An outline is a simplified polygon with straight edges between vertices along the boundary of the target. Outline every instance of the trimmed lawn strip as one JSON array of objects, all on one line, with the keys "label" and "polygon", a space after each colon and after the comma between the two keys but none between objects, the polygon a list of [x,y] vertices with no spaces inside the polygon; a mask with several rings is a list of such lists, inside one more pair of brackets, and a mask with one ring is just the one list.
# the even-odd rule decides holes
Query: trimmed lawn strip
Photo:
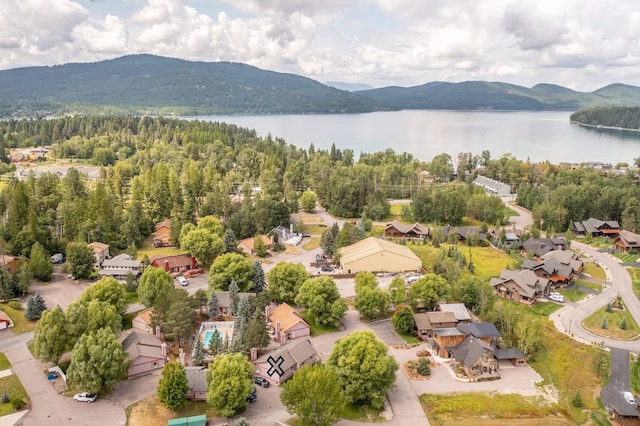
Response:
[{"label": "trimmed lawn strip", "polygon": [[8,369],[12,366],[11,365],[6,356],[4,353],[0,353],[0,371]]},{"label": "trimmed lawn strip", "polygon": [[640,393],[640,362],[638,362],[637,355],[635,362],[632,362],[630,372],[631,376],[631,380],[630,384],[632,392],[637,394]]},{"label": "trimmed lawn strip", "polygon": [[[422,394],[419,399],[432,424],[439,425],[473,424],[477,420],[490,418],[494,422],[510,423],[510,419],[534,419],[545,420],[550,416],[557,416],[561,414],[561,408],[554,404],[548,404],[540,397],[527,397],[516,394],[482,393],[477,392],[441,394]],[[568,421],[558,424],[570,424]]]},{"label": "trimmed lawn strip", "polygon": [[[10,399],[21,398],[26,404],[29,400],[28,396],[17,375],[13,374],[6,377],[0,378],[0,391],[2,394],[6,390]],[[6,403],[0,403],[0,417],[15,412],[10,402]]]},{"label": "trimmed lawn strip", "polygon": [[157,395],[152,396],[133,404],[126,409],[127,421],[127,426],[149,426],[166,425],[170,419],[200,415],[205,414],[207,419],[216,418],[217,416],[214,409],[209,406],[205,401],[195,401],[187,400],[182,410],[174,412],[164,407],[158,400]]},{"label": "trimmed lawn strip", "polygon": [[580,279],[574,279],[575,284],[578,285],[590,288],[594,290],[599,292],[602,291],[603,285],[598,283],[593,282]]},{"label": "trimmed lawn strip", "polygon": [[17,310],[12,308],[6,304],[0,304],[0,310],[4,311],[11,319],[14,323],[14,327],[11,328],[13,333],[22,333],[32,331],[34,330],[36,325],[36,321],[30,321],[25,318],[24,317],[25,310]]},{"label": "trimmed lawn strip", "polygon": [[634,294],[638,297],[640,297],[640,268],[629,268],[628,271],[631,277],[632,281],[632,286]]},{"label": "trimmed lawn strip", "polygon": [[408,333],[401,332],[397,334],[400,335],[408,344],[421,343],[422,343],[419,339],[412,335]]},{"label": "trimmed lawn strip", "polygon": [[606,278],[605,272],[604,269],[592,262],[585,262],[583,268],[583,273],[589,274],[592,278],[597,279],[605,280]]},{"label": "trimmed lawn strip", "polygon": [[559,293],[563,295],[566,299],[574,302],[578,301],[586,297],[587,293],[587,292],[580,290],[568,290],[564,289],[566,290],[558,290]]},{"label": "trimmed lawn strip", "polygon": [[306,310],[300,312],[304,319],[309,325],[311,329],[311,336],[316,336],[324,334],[338,331],[337,327],[333,327],[316,324],[315,320]]},{"label": "trimmed lawn strip", "polygon": [[[605,337],[609,337],[619,339],[632,339],[640,334],[640,329],[628,311],[615,309],[611,312],[606,312],[606,306],[593,313],[583,320],[582,324],[584,328],[597,335]],[[627,325],[627,329],[620,328],[620,323],[626,318]],[[601,326],[604,318],[607,318],[607,328],[603,329]]]},{"label": "trimmed lawn strip", "polygon": [[320,247],[321,239],[318,237],[312,237],[301,247],[305,250],[312,250],[317,248]]},{"label": "trimmed lawn strip", "polygon": [[320,236],[327,229],[327,225],[309,224],[303,224],[302,228],[302,232],[307,233],[308,233],[313,236]]},{"label": "trimmed lawn strip", "polygon": [[559,304],[554,302],[536,302],[532,307],[528,309],[531,313],[545,317],[549,317],[553,313],[563,307]]},{"label": "trimmed lawn strip", "polygon": [[625,263],[629,263],[634,262],[638,259],[638,255],[636,254],[622,253],[615,252],[614,255],[615,257],[620,259]]}]

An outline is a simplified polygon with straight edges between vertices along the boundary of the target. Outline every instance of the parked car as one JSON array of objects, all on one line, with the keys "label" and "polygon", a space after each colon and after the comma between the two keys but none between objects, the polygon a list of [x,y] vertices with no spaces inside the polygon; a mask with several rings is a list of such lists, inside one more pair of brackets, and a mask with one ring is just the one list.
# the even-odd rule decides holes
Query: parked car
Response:
[{"label": "parked car", "polygon": [[556,302],[563,303],[564,303],[565,299],[564,296],[557,292],[552,292],[548,295],[548,299]]},{"label": "parked car", "polygon": [[246,399],[247,402],[252,403],[256,401],[257,399],[257,394],[253,393],[252,393],[248,395]]},{"label": "parked car", "polygon": [[309,233],[302,233],[301,235],[304,239],[305,237],[307,238],[311,236]]},{"label": "parked car", "polygon": [[186,277],[182,276],[178,276],[178,282],[179,282],[182,287],[183,285],[183,287],[188,285],[188,281]]},{"label": "parked car", "polygon": [[316,254],[316,261],[317,263],[324,262],[327,260],[325,255],[323,254]]},{"label": "parked car", "polygon": [[64,259],[64,255],[61,253],[57,253],[53,255],[52,255],[50,259],[52,264],[58,264],[63,263]]},{"label": "parked car", "polygon": [[73,398],[75,402],[86,402],[90,403],[95,401],[97,398],[97,394],[92,394],[85,392],[84,392],[76,394]]},{"label": "parked car", "polygon": [[268,388],[270,385],[269,381],[261,377],[255,377],[254,379],[254,383],[259,385],[264,388]]},{"label": "parked car", "polygon": [[624,397],[627,402],[631,404],[635,404],[635,399],[634,395],[630,392],[629,391],[625,391],[623,394]]},{"label": "parked car", "polygon": [[326,272],[330,272],[334,271],[334,268],[332,266],[328,265],[323,265],[321,268],[322,271]]},{"label": "parked car", "polygon": [[416,281],[420,278],[421,278],[421,275],[415,275],[408,277],[406,280],[407,283],[410,284],[414,283]]}]

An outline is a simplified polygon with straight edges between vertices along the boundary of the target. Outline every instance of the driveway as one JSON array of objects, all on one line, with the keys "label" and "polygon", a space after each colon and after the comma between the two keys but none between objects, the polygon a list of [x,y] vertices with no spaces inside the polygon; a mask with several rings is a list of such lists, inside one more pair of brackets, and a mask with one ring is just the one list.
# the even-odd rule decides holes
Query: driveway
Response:
[{"label": "driveway", "polygon": [[394,330],[390,320],[386,320],[378,321],[368,324],[370,329],[373,330],[379,339],[389,346],[405,345],[405,342]]},{"label": "driveway", "polygon": [[519,216],[511,216],[509,219],[510,223],[517,229],[523,230],[533,224],[532,216],[530,211],[516,204],[515,203],[516,194],[512,194],[514,195],[500,197],[505,205],[512,210],[518,213]]},{"label": "driveway", "polygon": [[637,415],[637,409],[635,405],[627,402],[623,396],[623,392],[630,390],[630,377],[629,354],[629,350],[615,348],[611,347],[611,372],[609,382],[606,387],[602,390],[600,395],[603,405],[608,409],[613,409],[622,415],[629,416]]}]

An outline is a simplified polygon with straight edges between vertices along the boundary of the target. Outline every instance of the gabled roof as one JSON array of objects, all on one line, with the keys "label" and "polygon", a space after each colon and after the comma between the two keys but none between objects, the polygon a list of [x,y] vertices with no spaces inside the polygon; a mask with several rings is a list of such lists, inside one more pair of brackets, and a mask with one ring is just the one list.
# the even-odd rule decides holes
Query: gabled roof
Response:
[{"label": "gabled roof", "polygon": [[500,278],[491,278],[490,284],[493,288],[499,285],[503,285],[512,280],[521,290],[523,295],[532,298],[538,292],[543,292],[549,283],[549,280],[545,278],[539,277],[533,271],[528,269],[520,270],[510,270],[506,269],[501,272]]},{"label": "gabled roof", "polygon": [[470,314],[466,306],[462,303],[442,303],[438,305],[440,311],[445,312],[450,312],[454,313],[455,317],[456,317],[457,321],[468,321],[472,319]]},{"label": "gabled roof", "polygon": [[618,236],[620,242],[626,247],[640,247],[640,235],[626,230],[621,230]]},{"label": "gabled roof", "polygon": [[104,243],[98,242],[94,242],[87,244],[87,246],[93,249],[95,254],[109,249],[109,245]]},{"label": "gabled roof", "polygon": [[492,337],[499,338],[501,335],[493,323],[487,322],[478,323],[460,324],[457,327],[460,331],[466,334],[469,334],[477,338]]},{"label": "gabled roof", "polygon": [[253,363],[266,363],[270,357],[277,359],[281,357],[283,361],[279,366],[283,371],[287,371],[297,364],[302,364],[314,357],[317,361],[318,355],[316,351],[309,340],[300,340],[295,343],[287,345],[276,351],[265,353]]},{"label": "gabled roof", "polygon": [[506,359],[506,360],[510,359],[521,358],[526,357],[526,354],[517,349],[513,348],[506,348],[502,349],[498,348],[500,349],[495,349],[494,357],[499,360]]},{"label": "gabled roof", "polygon": [[381,252],[387,252],[413,260],[421,262],[420,258],[407,247],[403,245],[392,243],[392,242],[373,237],[369,237],[354,244],[341,248],[340,251],[341,263],[346,264],[362,259]]},{"label": "gabled roof", "polygon": [[437,328],[433,330],[434,334],[439,337],[454,336],[464,336],[465,334],[461,332],[461,331],[454,327],[449,327],[447,328]]},{"label": "gabled roof", "polygon": [[478,235],[478,237],[481,241],[486,240],[486,234],[481,232],[480,228],[470,227],[453,227],[447,226],[443,228],[445,236],[446,238],[453,233],[458,234],[462,239],[467,239],[469,235],[474,233]]},{"label": "gabled roof", "polygon": [[432,325],[431,323],[427,312],[423,312],[425,313],[414,313],[413,316],[414,321],[418,330],[430,330],[432,329]]},{"label": "gabled roof", "polygon": [[128,353],[131,360],[134,360],[141,356],[145,357],[162,359],[163,358],[160,340],[152,334],[142,332],[133,330],[122,340],[123,349]]},{"label": "gabled roof", "polygon": [[[247,238],[243,240],[242,240],[238,243],[238,247],[243,246],[247,247],[249,250],[253,252],[255,244],[255,239],[256,238],[252,237],[251,238]],[[267,247],[271,245],[272,243],[271,239],[264,235],[260,235],[264,243]]]},{"label": "gabled roof", "polygon": [[587,233],[597,233],[601,232],[605,229],[611,229],[616,230],[620,228],[619,222],[613,220],[609,221],[604,221],[592,217],[584,221],[578,222],[574,222],[574,227],[578,232]]},{"label": "gabled roof", "polygon": [[467,367],[473,366],[479,358],[481,358],[486,352],[493,354],[494,350],[489,344],[469,334],[453,351],[453,354],[456,361],[460,362]]},{"label": "gabled roof", "polygon": [[[227,308],[231,306],[231,303],[230,296],[229,292],[216,292],[216,296],[218,300],[218,306],[221,308]],[[257,295],[254,293],[238,293],[239,298],[243,299],[248,298],[254,297]]]},{"label": "gabled roof", "polygon": [[452,312],[446,311],[431,311],[427,312],[427,316],[432,324],[445,323],[457,323],[456,315]]},{"label": "gabled roof", "polygon": [[187,254],[179,254],[177,255],[163,256],[161,255],[152,257],[150,260],[151,264],[155,263],[159,267],[164,267],[165,262],[169,262],[169,268],[179,268],[186,267],[191,265],[191,257]]},{"label": "gabled roof", "polygon": [[171,220],[169,219],[162,221],[155,224],[155,231],[157,231],[162,228],[171,228]]},{"label": "gabled roof", "polygon": [[141,262],[132,258],[129,254],[123,253],[110,259],[106,259],[103,263],[103,268],[107,267],[118,268],[138,268],[141,266]]},{"label": "gabled roof", "polygon": [[417,235],[421,235],[425,236],[429,234],[430,228],[422,225],[418,223],[410,224],[404,224],[396,220],[386,225],[385,231],[392,228],[396,229],[399,233],[406,234],[412,232],[416,233]]},{"label": "gabled roof", "polygon": [[11,319],[5,312],[0,310],[0,321],[7,322],[10,324],[14,324],[13,323]]},{"label": "gabled roof", "polygon": [[207,392],[206,375],[207,367],[199,366],[194,367],[185,367],[186,376],[188,381],[189,389],[194,392]]},{"label": "gabled roof", "polygon": [[537,239],[531,238],[525,241],[522,245],[524,250],[528,252],[532,252],[535,256],[541,256],[551,251],[566,248],[566,240],[562,237],[551,239]]},{"label": "gabled roof", "polygon": [[144,310],[139,312],[134,319],[140,321],[149,326],[151,326],[151,317],[153,314],[153,308],[148,308]]},{"label": "gabled roof", "polygon": [[301,322],[308,327],[310,326],[304,321],[302,316],[293,308],[286,303],[283,303],[271,311],[269,315],[269,319],[271,322],[274,329],[276,328],[276,322],[279,321],[280,325],[280,331],[285,332]]},{"label": "gabled roof", "polygon": [[5,266],[9,264],[14,261],[18,260],[19,259],[18,257],[4,254],[0,254],[0,266]]}]

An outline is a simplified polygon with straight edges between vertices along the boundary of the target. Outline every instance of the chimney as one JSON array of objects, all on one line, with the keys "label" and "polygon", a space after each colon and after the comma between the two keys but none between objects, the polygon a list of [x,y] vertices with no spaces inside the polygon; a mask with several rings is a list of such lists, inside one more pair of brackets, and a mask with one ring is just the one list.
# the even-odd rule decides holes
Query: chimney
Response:
[{"label": "chimney", "polygon": [[163,357],[167,357],[168,353],[168,346],[166,342],[162,342],[161,347],[161,352]]},{"label": "chimney", "polygon": [[191,269],[196,269],[197,267],[197,265],[195,257],[191,256]]},{"label": "chimney", "polygon": [[161,326],[159,325],[158,324],[155,328],[155,335],[159,340],[161,337]]},{"label": "chimney", "polygon": [[275,336],[274,336],[277,341],[280,341],[280,321],[278,320],[276,320],[275,327]]},{"label": "chimney", "polygon": [[251,362],[253,362],[257,359],[258,355],[258,351],[256,347],[252,347],[250,350],[250,358]]},{"label": "chimney", "polygon": [[166,272],[169,272],[169,262],[170,261],[166,260],[164,262],[164,268]]},{"label": "chimney", "polygon": [[185,354],[182,348],[180,348],[179,354],[179,358],[180,362],[184,367],[185,365]]},{"label": "chimney", "polygon": [[290,227],[290,232],[293,233],[293,225],[291,222]]}]

